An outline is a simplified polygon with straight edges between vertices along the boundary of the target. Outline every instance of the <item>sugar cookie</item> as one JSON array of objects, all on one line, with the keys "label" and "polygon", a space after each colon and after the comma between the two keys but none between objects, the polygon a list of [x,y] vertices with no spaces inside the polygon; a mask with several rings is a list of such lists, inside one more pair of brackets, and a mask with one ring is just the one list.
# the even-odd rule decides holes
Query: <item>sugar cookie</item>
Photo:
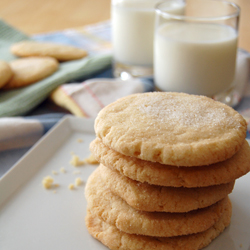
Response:
[{"label": "sugar cookie", "polygon": [[0,88],[7,84],[9,80],[10,80],[13,74],[13,73],[8,63],[4,61],[1,61],[0,59]]},{"label": "sugar cookie", "polygon": [[148,183],[140,183],[120,174],[119,172],[111,170],[100,163],[100,173],[105,186],[128,203],[131,206],[136,209],[151,212],[157,211],[160,212],[167,212],[180,213],[187,212],[201,208],[207,207],[226,197],[230,193],[232,192],[234,185],[234,181],[230,183],[200,188],[183,188],[165,187],[146,184]]},{"label": "sugar cookie", "polygon": [[49,76],[55,72],[58,68],[59,64],[56,59],[55,59],[51,57],[29,57],[27,58],[23,58],[15,60],[11,62],[10,61],[10,66],[14,74],[10,81],[4,86],[4,89],[10,89],[22,87],[29,85],[45,78]]},{"label": "sugar cookie", "polygon": [[178,187],[202,187],[223,184],[231,182],[244,175],[250,171],[250,148],[248,142],[244,141],[243,145],[240,151],[236,153],[233,157],[225,161],[208,166],[187,168],[185,167],[178,167],[160,164],[142,160],[132,157],[125,156],[115,151],[104,145],[100,139],[95,139],[90,145],[90,149],[95,158],[104,165],[110,169],[119,171],[122,174],[134,180],[141,182],[147,182],[154,185]]},{"label": "sugar cookie", "polygon": [[104,222],[94,215],[88,209],[87,214],[85,219],[86,225],[89,232],[92,236],[101,242],[112,250],[128,250],[126,249],[135,250],[150,250],[154,249],[161,250],[198,250],[203,248],[210,244],[212,240],[219,236],[230,223],[232,210],[232,207],[229,201],[221,217],[212,227],[205,231],[200,233],[189,235],[183,236],[169,237],[161,237],[161,238],[146,236],[132,234],[128,234],[117,229],[116,227]]},{"label": "sugar cookie", "polygon": [[107,146],[120,153],[125,155],[139,158],[144,160],[177,166],[201,166],[223,161],[233,156],[241,147],[245,139],[247,126],[245,120],[240,114],[230,107],[205,96],[198,96],[181,93],[161,92],[152,92],[132,95],[122,98],[103,108],[99,113],[95,122],[95,130],[97,135],[103,142]]},{"label": "sugar cookie", "polygon": [[54,43],[43,42],[29,41],[23,41],[16,43],[11,46],[11,52],[15,55],[22,57],[37,56],[48,56],[53,57],[60,61],[67,61],[71,60],[80,59],[87,56],[87,52],[84,50],[72,46]]},{"label": "sugar cookie", "polygon": [[185,213],[146,212],[137,210],[129,206],[126,202],[106,188],[100,177],[100,168],[97,168],[88,179],[85,190],[85,195],[88,203],[88,207],[94,215],[106,222],[117,227],[118,229],[127,233],[163,237],[167,237],[191,234],[204,231],[213,226],[216,221],[218,221],[228,202],[228,197],[209,207]]}]

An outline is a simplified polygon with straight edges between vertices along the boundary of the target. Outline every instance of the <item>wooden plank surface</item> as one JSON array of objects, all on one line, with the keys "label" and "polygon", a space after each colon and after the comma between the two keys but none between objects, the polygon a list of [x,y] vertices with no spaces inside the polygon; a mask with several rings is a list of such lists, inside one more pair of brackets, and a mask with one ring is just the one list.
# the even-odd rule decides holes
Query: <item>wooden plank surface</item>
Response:
[{"label": "wooden plank surface", "polygon": [[[34,34],[60,30],[68,28],[74,28],[81,27],[88,24],[92,24],[101,21],[108,20],[110,17],[110,0],[36,0],[0,0],[0,17],[10,24],[19,29],[27,34]],[[249,51],[250,53],[250,0],[231,0],[241,7],[239,46]]]},{"label": "wooden plank surface", "polygon": [[28,34],[34,34],[47,32],[60,30],[68,28],[75,28],[94,23],[110,19],[110,0],[0,0],[0,17],[10,24]]}]

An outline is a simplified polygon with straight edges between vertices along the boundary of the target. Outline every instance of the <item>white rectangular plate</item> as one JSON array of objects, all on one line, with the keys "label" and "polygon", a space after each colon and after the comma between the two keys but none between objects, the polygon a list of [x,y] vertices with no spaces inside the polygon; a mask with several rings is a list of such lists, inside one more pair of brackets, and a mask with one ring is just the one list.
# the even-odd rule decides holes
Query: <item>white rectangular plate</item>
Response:
[{"label": "white rectangular plate", "polygon": [[[39,250],[67,250],[71,249],[78,250],[103,250],[108,249],[90,236],[86,229],[84,219],[86,215],[86,201],[84,195],[84,185],[78,187],[74,190],[69,190],[68,185],[74,182],[78,176],[86,183],[88,177],[97,166],[95,165],[86,165],[75,167],[69,163],[73,152],[82,159],[90,155],[89,144],[95,137],[93,126],[93,121],[72,117],[67,117],[38,142],[0,181],[0,250],[32,249]],[[216,239],[205,250],[233,250],[237,249],[242,250],[250,250],[250,176],[247,175],[237,180],[234,191],[230,196],[233,206],[233,212],[231,225]],[[59,184],[59,187],[51,190],[44,189],[42,185],[42,179],[49,175],[54,178],[55,182]],[[60,170],[63,166],[67,172],[62,174]],[[58,175],[53,175],[51,171],[57,171]],[[79,143],[79,139],[84,140]],[[81,174],[75,174],[76,171]]]},{"label": "white rectangular plate", "polygon": [[[72,157],[72,152],[77,155],[82,159],[90,156],[89,144],[95,137],[93,126],[93,120],[89,120],[72,117],[67,117],[38,142],[0,181],[0,250],[15,250],[19,249],[36,250],[73,250],[108,249],[95,240],[88,234],[84,221],[86,214],[86,201],[84,195],[84,189],[85,185],[81,185],[74,190],[69,190],[68,185],[74,182],[78,176],[85,182],[90,174],[98,165],[86,165],[75,167],[69,163]],[[44,189],[42,183],[43,178],[49,175],[60,185],[57,189],[48,190]],[[64,174],[59,171],[63,167],[67,172]],[[53,175],[51,171],[57,171],[58,175]],[[83,142],[78,142],[80,138]],[[77,175],[75,172],[81,172]]]}]

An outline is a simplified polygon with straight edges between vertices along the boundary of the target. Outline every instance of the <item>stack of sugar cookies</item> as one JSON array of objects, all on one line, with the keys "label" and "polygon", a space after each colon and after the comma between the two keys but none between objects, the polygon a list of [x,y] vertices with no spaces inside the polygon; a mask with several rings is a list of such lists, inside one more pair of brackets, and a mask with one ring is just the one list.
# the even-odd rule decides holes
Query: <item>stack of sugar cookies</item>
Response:
[{"label": "stack of sugar cookies", "polygon": [[100,162],[100,166],[90,176],[86,185],[85,194],[88,204],[86,220],[87,229],[91,235],[113,250],[142,250],[150,250],[154,249],[165,250],[197,250],[206,246],[224,230],[230,223],[232,209],[228,194],[232,192],[235,180],[250,171],[250,148],[245,139],[246,133],[246,123],[242,116],[230,107],[206,97],[190,95],[181,93],[165,93],[156,92],[152,93],[136,94],[118,100],[104,108],[98,115],[95,122],[95,130],[97,137],[90,145],[91,151],[96,158]]}]

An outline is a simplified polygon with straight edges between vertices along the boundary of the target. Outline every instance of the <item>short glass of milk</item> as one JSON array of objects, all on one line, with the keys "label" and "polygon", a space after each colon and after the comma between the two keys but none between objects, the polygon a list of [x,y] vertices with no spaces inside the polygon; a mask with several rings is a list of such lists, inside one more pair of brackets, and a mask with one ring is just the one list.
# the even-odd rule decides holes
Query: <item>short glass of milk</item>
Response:
[{"label": "short glass of milk", "polygon": [[236,4],[225,1],[211,0],[187,0],[184,13],[179,16],[168,11],[168,1],[163,2],[156,4],[156,21],[154,45],[154,79],[157,90],[162,91],[186,92],[184,93],[203,95],[213,97],[230,89],[234,80],[237,49],[238,29],[240,10]]},{"label": "short glass of milk", "polygon": [[[155,6],[160,0],[112,0],[111,14],[112,28],[113,59],[113,72],[115,77],[121,77],[123,80],[131,77],[140,77],[153,76],[153,48],[155,20]],[[177,14],[182,14],[184,10],[184,0],[178,0],[168,3],[169,12]]]}]

